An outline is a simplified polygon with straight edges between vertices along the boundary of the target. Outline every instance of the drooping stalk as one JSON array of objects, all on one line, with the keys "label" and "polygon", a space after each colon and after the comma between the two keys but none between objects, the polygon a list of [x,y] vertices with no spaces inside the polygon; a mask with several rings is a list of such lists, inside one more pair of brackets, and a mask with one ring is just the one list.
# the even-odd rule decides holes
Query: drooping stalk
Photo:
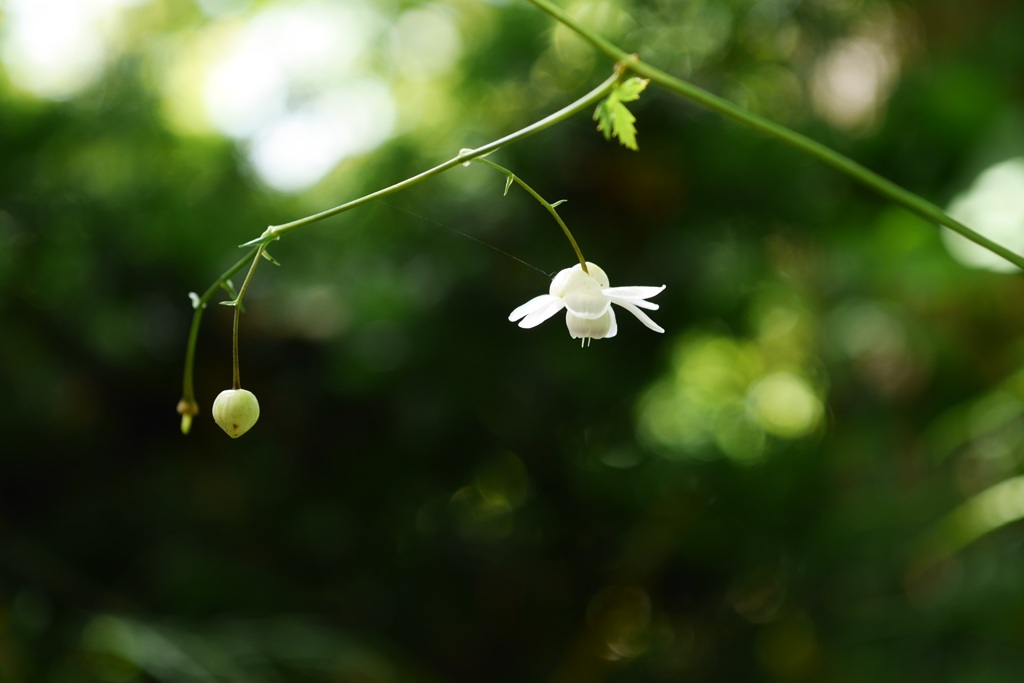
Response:
[{"label": "drooping stalk", "polygon": [[233,390],[241,390],[239,363],[238,345],[240,317],[242,309],[242,302],[250,283],[256,268],[263,256],[265,246],[261,245],[257,249],[250,268],[234,302],[234,313],[232,343],[233,377]]},{"label": "drooping stalk", "polygon": [[560,227],[570,243],[584,271],[589,273],[586,261],[574,237],[569,229],[557,212],[556,206],[562,202],[552,204],[548,202],[519,177],[511,171],[487,159],[477,157],[474,161],[492,168],[504,174],[510,182],[515,182],[527,192],[549,212]]}]

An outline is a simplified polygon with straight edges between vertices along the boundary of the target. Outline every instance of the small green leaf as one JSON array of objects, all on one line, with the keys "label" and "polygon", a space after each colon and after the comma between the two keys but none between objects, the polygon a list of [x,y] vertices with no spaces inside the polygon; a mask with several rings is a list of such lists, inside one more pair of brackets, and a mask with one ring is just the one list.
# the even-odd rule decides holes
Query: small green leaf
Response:
[{"label": "small green leaf", "polygon": [[609,108],[612,97],[611,95],[598,104],[593,117],[598,123],[597,130],[603,133],[606,140],[610,140],[612,132],[612,117]]},{"label": "small green leaf", "polygon": [[269,261],[276,266],[282,265],[265,250],[262,253],[262,257]]},{"label": "small green leaf", "polygon": [[636,140],[637,131],[635,125],[636,118],[623,103],[616,103],[617,105],[613,113],[612,121],[614,134],[619,140],[621,144],[630,149],[637,150],[638,146]]},{"label": "small green leaf", "polygon": [[552,204],[551,203],[551,208],[555,208],[568,201],[568,200],[563,199],[557,201]]},{"label": "small green leaf", "polygon": [[649,80],[633,77],[616,87],[605,100],[600,103],[595,111],[594,120],[598,121],[598,130],[603,133],[606,139],[610,140],[612,136],[616,137],[623,146],[633,150],[638,150],[636,139],[635,117],[623,103],[637,100],[646,86]]},{"label": "small green leaf", "polygon": [[619,102],[629,102],[638,100],[641,92],[645,89],[650,80],[637,77],[631,77],[617,87],[616,92]]},{"label": "small green leaf", "polygon": [[227,300],[219,302],[219,305],[230,307],[236,307],[238,303],[237,300]]},{"label": "small green leaf", "polygon": [[514,180],[514,176],[508,175],[506,181],[503,196],[507,196],[509,190]]}]

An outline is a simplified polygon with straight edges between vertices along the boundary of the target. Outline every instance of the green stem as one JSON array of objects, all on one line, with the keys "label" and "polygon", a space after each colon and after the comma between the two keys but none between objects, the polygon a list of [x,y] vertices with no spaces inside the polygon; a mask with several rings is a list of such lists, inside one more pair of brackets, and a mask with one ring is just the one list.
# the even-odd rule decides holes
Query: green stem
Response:
[{"label": "green stem", "polygon": [[233,390],[241,390],[238,347],[240,317],[241,313],[243,299],[250,283],[256,268],[260,261],[266,246],[262,245],[257,248],[250,268],[234,302],[234,312],[232,346],[233,378]]},{"label": "green stem", "polygon": [[569,229],[557,212],[556,206],[548,202],[513,172],[489,160],[482,158],[478,158],[473,160],[492,168],[506,175],[510,182],[515,182],[527,192],[548,211],[561,228],[571,245],[578,258],[584,272],[589,272],[586,261],[574,237]]},{"label": "green stem", "polygon": [[614,74],[590,92],[566,107],[531,125],[479,148],[464,151],[454,158],[400,182],[330,209],[284,224],[269,227],[261,237],[241,245],[242,247],[268,243],[271,240],[291,231],[347,211],[379,198],[389,195],[412,186],[431,177],[494,151],[506,145],[528,137],[595,105],[607,96],[612,90],[621,76],[617,70]]},{"label": "green stem", "polygon": [[241,270],[244,266],[259,250],[254,248],[230,267],[194,302],[194,312],[191,324],[187,346],[183,377],[183,393],[177,409],[182,416],[182,433],[187,434],[191,425],[191,418],[198,413],[198,405],[195,399],[194,388],[194,362],[201,319],[208,303],[214,294],[234,275]]},{"label": "green stem", "polygon": [[[199,413],[194,394],[194,362],[201,319],[206,306],[215,292],[252,259],[253,265],[236,301],[240,301],[256,263],[267,244],[288,232],[349,210],[368,202],[407,188],[440,173],[490,153],[505,145],[528,137],[595,105],[609,94],[621,77],[622,67],[617,67],[615,73],[587,94],[564,108],[520,130],[474,150],[463,151],[455,158],[388,187],[325,211],[277,226],[271,226],[258,238],[241,245],[253,249],[229,268],[195,301],[195,309],[189,335],[184,366],[183,394],[178,406],[178,411],[182,416],[182,432],[188,434],[193,416]],[[237,345],[238,311],[236,307],[236,315],[233,346],[234,367],[233,371],[235,388],[239,388]]]},{"label": "green stem", "polygon": [[724,99],[642,62],[582,25],[549,0],[527,0],[577,34],[605,55],[634,73],[682,97],[697,103],[730,119],[775,138],[831,166],[929,221],[946,227],[1003,258],[1024,270],[1024,258],[954,219],[932,203],[886,179],[845,156],[814,140],[739,107]]}]

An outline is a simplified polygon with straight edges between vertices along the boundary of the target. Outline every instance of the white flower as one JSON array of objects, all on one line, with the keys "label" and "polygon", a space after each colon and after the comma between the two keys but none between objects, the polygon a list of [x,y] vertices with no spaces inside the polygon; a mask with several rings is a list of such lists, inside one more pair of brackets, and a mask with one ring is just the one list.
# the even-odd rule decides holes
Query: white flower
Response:
[{"label": "white flower", "polygon": [[640,309],[657,310],[659,306],[646,300],[662,292],[666,287],[636,286],[611,288],[607,274],[598,266],[587,261],[588,272],[584,272],[580,264],[560,271],[552,281],[548,294],[538,296],[518,307],[510,314],[509,321],[517,321],[520,328],[532,328],[566,308],[566,323],[572,338],[580,338],[582,343],[589,343],[590,339],[610,338],[617,334],[617,325],[612,303],[622,307],[630,312],[647,327],[661,334],[665,331]]}]

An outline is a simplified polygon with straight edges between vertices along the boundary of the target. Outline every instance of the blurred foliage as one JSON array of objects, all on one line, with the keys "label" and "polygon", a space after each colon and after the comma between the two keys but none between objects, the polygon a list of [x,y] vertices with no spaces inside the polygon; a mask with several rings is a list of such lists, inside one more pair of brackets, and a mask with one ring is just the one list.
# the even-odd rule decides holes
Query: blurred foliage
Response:
[{"label": "blurred foliage", "polygon": [[[283,100],[286,109],[357,87],[390,94],[394,125],[376,149],[350,154],[305,188],[276,192],[259,166],[259,134],[218,134],[203,71],[248,21],[287,4],[266,0],[151,0],[93,3],[109,12],[92,33],[107,49],[78,87],[26,75],[17,31],[24,1],[0,3],[0,387],[0,681],[836,681],[1017,682],[1024,667],[1024,323],[1021,278],[965,266],[937,230],[808,159],[650,88],[636,104],[639,153],[604,141],[587,114],[495,155],[560,207],[586,253],[618,283],[668,284],[655,317],[668,333],[656,336],[623,314],[618,337],[581,350],[555,322],[524,332],[505,320],[509,310],[546,289],[548,274],[572,264],[571,250],[540,206],[484,168],[457,168],[414,189],[290,235],[273,249],[282,268],[261,267],[246,301],[241,343],[243,384],[261,399],[261,422],[235,442],[209,420],[209,403],[230,381],[230,310],[211,305],[200,334],[196,392],[203,411],[185,439],[174,414],[190,311],[188,292],[204,289],[263,228],[332,206],[398,180],[543,117],[606,78],[611,66],[523,1],[292,3],[302,12],[373,10],[357,57],[300,74]],[[1023,4],[996,0],[565,0],[575,15],[643,58],[818,138],[934,202],[947,206],[988,167],[1024,155]],[[46,16],[44,38],[68,41],[58,12]],[[337,114],[356,127],[360,108],[346,99]],[[65,67],[92,68],[84,50]],[[290,23],[271,26],[302,45]]]}]

